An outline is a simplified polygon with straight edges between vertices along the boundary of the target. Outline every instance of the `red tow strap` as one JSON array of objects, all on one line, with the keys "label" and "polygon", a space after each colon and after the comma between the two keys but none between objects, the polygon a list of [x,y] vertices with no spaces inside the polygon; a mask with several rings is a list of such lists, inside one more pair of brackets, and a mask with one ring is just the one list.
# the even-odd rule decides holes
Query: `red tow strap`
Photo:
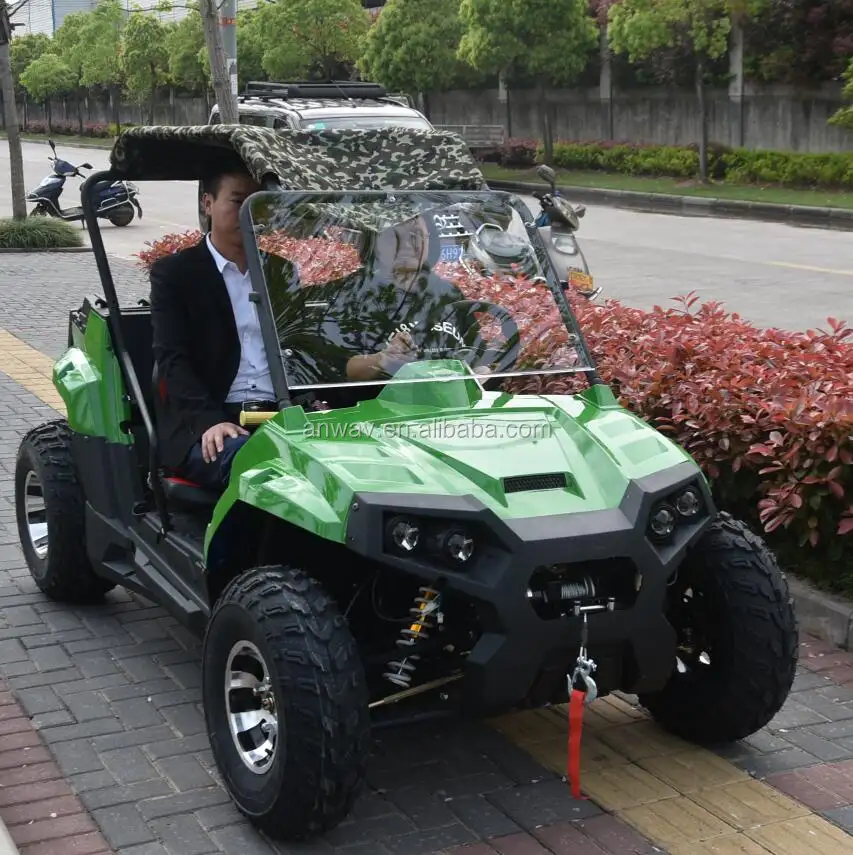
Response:
[{"label": "red tow strap", "polygon": [[581,740],[583,710],[586,696],[586,691],[572,687],[568,715],[568,751],[567,776],[572,789],[572,796],[576,799],[586,800],[588,798],[580,793],[580,762]]}]

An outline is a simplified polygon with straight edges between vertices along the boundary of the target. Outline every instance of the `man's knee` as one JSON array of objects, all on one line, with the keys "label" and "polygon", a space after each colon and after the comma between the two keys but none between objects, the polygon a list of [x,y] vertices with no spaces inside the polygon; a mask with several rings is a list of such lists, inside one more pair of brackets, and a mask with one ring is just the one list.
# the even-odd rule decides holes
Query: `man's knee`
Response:
[{"label": "man's knee", "polygon": [[225,489],[228,484],[234,456],[246,442],[248,436],[242,435],[235,437],[226,437],[223,442],[223,450],[217,453],[216,459],[209,462],[205,461],[202,452],[201,443],[196,443],[191,450],[184,468],[188,478],[202,486],[218,489]]}]

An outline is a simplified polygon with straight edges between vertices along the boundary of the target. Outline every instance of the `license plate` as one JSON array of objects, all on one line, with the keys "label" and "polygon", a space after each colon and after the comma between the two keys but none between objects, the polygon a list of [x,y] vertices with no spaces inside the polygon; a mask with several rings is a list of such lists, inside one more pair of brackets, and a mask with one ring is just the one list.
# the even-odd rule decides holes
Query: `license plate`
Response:
[{"label": "license plate", "polygon": [[452,244],[450,245],[446,245],[441,248],[441,261],[449,263],[460,261],[463,251],[463,246],[456,244]]},{"label": "license plate", "polygon": [[594,290],[594,280],[592,276],[581,271],[575,270],[568,270],[568,281],[571,286],[582,292]]}]

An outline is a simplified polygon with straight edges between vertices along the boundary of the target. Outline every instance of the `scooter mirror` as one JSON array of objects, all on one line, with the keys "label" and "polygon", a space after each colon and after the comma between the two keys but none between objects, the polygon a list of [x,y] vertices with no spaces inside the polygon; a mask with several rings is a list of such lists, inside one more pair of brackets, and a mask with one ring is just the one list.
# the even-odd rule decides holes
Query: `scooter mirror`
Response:
[{"label": "scooter mirror", "polygon": [[54,153],[55,155],[56,153],[55,145],[52,139],[48,140],[49,145]]},{"label": "scooter mirror", "polygon": [[87,162],[85,162],[80,166],[83,168],[87,169],[91,169],[93,168],[91,164]]},{"label": "scooter mirror", "polygon": [[553,188],[556,180],[556,175],[553,169],[549,166],[545,164],[540,164],[537,168],[537,174]]}]

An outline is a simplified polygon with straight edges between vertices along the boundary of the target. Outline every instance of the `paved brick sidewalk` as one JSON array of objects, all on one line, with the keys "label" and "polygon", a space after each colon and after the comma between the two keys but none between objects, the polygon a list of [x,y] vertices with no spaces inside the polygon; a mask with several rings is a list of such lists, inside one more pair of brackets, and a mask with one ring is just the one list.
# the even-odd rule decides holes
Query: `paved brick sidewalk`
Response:
[{"label": "paved brick sidewalk", "polygon": [[[299,853],[306,855],[440,855],[646,855],[655,851],[679,855],[853,855],[853,656],[805,638],[799,674],[790,701],[768,728],[743,742],[711,754],[666,737],[636,708],[607,698],[590,707],[584,746],[584,784],[591,801],[573,801],[561,776],[565,757],[565,718],[561,710],[526,713],[487,724],[416,728],[378,734],[369,772],[370,787],[352,818],[318,842],[299,846],[274,845],[257,834],[230,804],[213,767],[199,701],[199,644],[160,608],[116,589],[103,607],[73,608],[48,601],[35,589],[20,554],[12,504],[14,455],[22,432],[57,414],[21,384],[43,391],[43,381],[18,368],[19,384],[0,372],[0,677],[0,813],[24,855],[265,855]],[[67,311],[96,289],[92,258],[70,255],[51,259],[50,275],[37,273],[31,260],[6,257],[0,277],[5,329],[52,357],[63,349]],[[116,264],[122,296],[130,300],[146,294],[145,279],[127,265]]]}]

